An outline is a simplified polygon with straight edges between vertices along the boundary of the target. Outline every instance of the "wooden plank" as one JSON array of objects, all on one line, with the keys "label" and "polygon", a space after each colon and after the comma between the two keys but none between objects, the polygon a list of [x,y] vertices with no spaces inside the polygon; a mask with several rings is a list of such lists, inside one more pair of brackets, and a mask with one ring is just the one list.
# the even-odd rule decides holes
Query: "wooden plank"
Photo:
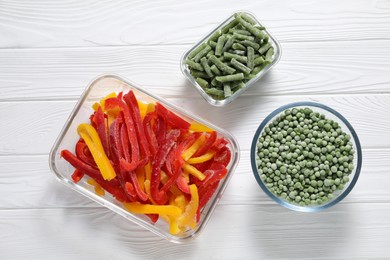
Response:
[{"label": "wooden plank", "polygon": [[[252,139],[258,126],[265,117],[279,106],[298,101],[307,100],[319,102],[334,108],[345,116],[354,127],[359,137],[363,148],[390,147],[390,122],[387,118],[390,104],[390,95],[370,95],[364,96],[356,95],[354,96],[318,96],[307,98],[296,96],[245,96],[225,108],[216,108],[209,105],[201,98],[187,100],[179,99],[169,99],[176,105],[201,117],[229,131],[237,138],[242,150],[250,150]],[[48,154],[53,144],[75,104],[75,101],[40,101],[38,102],[0,102],[0,117],[4,123],[0,129],[0,155],[31,154]]]},{"label": "wooden plank", "polygon": [[[193,2],[185,2],[178,4],[174,1],[130,2],[124,0],[116,2],[92,0],[81,3],[69,0],[58,2],[45,1],[33,4],[28,1],[2,1],[0,8],[0,28],[2,35],[0,42],[0,48],[88,46],[152,44],[191,44],[197,41],[230,15],[237,10],[237,2],[232,0],[224,1],[222,9],[220,2],[201,1]],[[390,39],[390,29],[388,25],[390,21],[388,3],[384,0],[374,2],[349,0],[340,2],[336,0],[318,1],[314,4],[309,0],[304,0],[297,3],[286,0],[277,2],[261,1],[246,1],[240,1],[240,10],[247,10],[253,13],[283,42],[327,41],[331,42],[343,40],[363,40]]]},{"label": "wooden plank", "polygon": [[[2,170],[0,177],[0,209],[25,208],[38,208],[99,207],[99,205],[59,183],[49,169],[47,156],[0,156],[0,167]],[[369,149],[363,151],[364,157],[363,165],[359,179],[354,189],[342,203],[346,208],[345,204],[366,203],[390,203],[390,191],[386,180],[390,166],[390,162],[388,159],[390,155],[390,149]],[[249,151],[242,151],[240,162],[220,202],[221,205],[242,205],[275,204],[261,189],[257,184],[251,168]]]},{"label": "wooden plank", "polygon": [[[287,210],[274,205],[252,205],[218,206],[206,228],[195,241],[182,245],[171,244],[149,232],[102,208],[78,209],[12,210],[0,210],[0,219],[1,232],[0,239],[0,258],[5,259],[22,259],[26,258],[49,259],[88,259],[92,257],[102,259],[205,259],[213,258],[225,259],[227,253],[229,259],[293,258],[302,259],[348,259],[387,258],[390,254],[388,245],[390,230],[390,204],[358,204],[347,205],[318,213],[300,213]],[[20,247],[24,250],[13,250]]]},{"label": "wooden plank", "polygon": [[[51,99],[77,99],[90,81],[102,74],[111,73],[117,74],[127,78],[143,86],[157,95],[166,97],[187,98],[192,98],[200,96],[192,85],[183,75],[180,70],[180,60],[182,55],[190,45],[178,46],[143,46],[88,48],[20,49],[0,50],[0,100]],[[283,44],[283,52],[281,61],[260,81],[243,94],[264,96],[273,95],[295,95],[304,96],[334,94],[348,94],[389,93],[390,75],[390,57],[389,41],[371,41],[367,49],[367,42],[361,41],[348,42],[288,43]]]}]

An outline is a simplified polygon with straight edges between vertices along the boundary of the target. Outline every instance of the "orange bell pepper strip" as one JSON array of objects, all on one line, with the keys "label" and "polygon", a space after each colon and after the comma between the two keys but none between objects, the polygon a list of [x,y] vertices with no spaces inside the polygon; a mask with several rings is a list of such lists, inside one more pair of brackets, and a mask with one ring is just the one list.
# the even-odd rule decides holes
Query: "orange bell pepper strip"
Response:
[{"label": "orange bell pepper strip", "polygon": [[190,125],[189,130],[195,132],[212,132],[215,131],[211,128],[196,121],[192,121]]},{"label": "orange bell pepper strip", "polygon": [[77,129],[78,134],[81,136],[87,145],[102,175],[105,180],[110,180],[116,177],[116,173],[114,169],[104,151],[102,144],[96,131],[91,125],[87,124],[80,124]]},{"label": "orange bell pepper strip", "polygon": [[191,164],[202,163],[207,161],[213,158],[215,154],[215,152],[208,152],[206,153],[201,156],[197,157],[193,157],[187,160],[187,163]]},{"label": "orange bell pepper strip", "polygon": [[205,136],[203,135],[201,135],[189,148],[182,153],[182,158],[186,161],[190,158],[191,158],[194,153],[199,149],[205,140]]},{"label": "orange bell pepper strip", "polygon": [[194,176],[198,179],[202,181],[203,180],[207,177],[204,174],[198,170],[193,166],[187,163],[186,163],[183,165],[183,169],[189,173],[190,174]]},{"label": "orange bell pepper strip", "polygon": [[146,204],[142,204],[138,202],[134,202],[132,203],[124,203],[125,208],[129,211],[135,214],[153,214],[166,215],[176,217],[180,216],[182,214],[182,210],[178,207],[173,205],[158,205]]}]

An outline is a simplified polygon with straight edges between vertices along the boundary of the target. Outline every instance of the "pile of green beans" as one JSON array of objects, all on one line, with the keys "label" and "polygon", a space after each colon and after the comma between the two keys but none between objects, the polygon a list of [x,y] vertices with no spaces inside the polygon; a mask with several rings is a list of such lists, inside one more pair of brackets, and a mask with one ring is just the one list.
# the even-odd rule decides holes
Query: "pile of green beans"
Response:
[{"label": "pile of green beans", "polygon": [[241,88],[245,87],[247,82],[252,79],[267,65],[271,63],[274,57],[274,48],[269,41],[269,35],[265,32],[265,28],[260,26],[253,18],[244,13],[237,13],[232,21],[225,26],[214,33],[207,41],[201,44],[189,54],[185,61],[191,74],[206,93],[216,100],[222,100],[229,97]]},{"label": "pile of green beans", "polygon": [[333,199],[336,192],[343,190],[345,185],[349,182],[349,176],[354,168],[354,151],[350,136],[343,131],[337,122],[326,118],[324,114],[314,112],[310,107],[287,109],[272,122],[264,128],[257,144],[256,163],[259,175],[263,182],[272,193],[278,197],[291,203],[301,206],[322,205]]}]

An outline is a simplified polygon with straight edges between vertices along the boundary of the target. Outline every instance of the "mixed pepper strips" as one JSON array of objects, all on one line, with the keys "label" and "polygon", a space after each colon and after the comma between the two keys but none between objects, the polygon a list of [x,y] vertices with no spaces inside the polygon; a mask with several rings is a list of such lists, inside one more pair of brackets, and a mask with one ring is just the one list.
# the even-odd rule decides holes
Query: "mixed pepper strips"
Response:
[{"label": "mixed pepper strips", "polygon": [[166,108],[158,102],[147,104],[137,99],[132,90],[125,95],[121,91],[118,95],[112,93],[93,105],[94,112],[90,117],[90,124],[80,124],[77,130],[80,138],[76,145],[74,154],[68,150],[63,150],[60,155],[75,168],[72,178],[74,182],[78,182],[87,174],[87,183],[94,187],[96,194],[102,196],[107,192],[121,202],[127,210],[135,214],[146,214],[154,224],[160,217],[169,223],[171,234],[180,234],[189,228],[194,229],[200,219],[200,212],[216,191],[220,181],[227,175],[227,167],[231,158],[231,153],[224,138],[218,136],[214,130],[195,121],[190,123]]}]

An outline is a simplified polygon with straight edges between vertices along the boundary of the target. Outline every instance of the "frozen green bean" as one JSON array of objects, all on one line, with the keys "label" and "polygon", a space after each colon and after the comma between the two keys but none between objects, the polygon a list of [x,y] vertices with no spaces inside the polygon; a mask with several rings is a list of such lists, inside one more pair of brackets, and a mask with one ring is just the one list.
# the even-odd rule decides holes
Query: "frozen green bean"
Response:
[{"label": "frozen green bean", "polygon": [[210,57],[211,62],[215,64],[219,69],[229,74],[233,74],[236,70],[235,69],[230,67],[222,62],[223,61],[218,60],[218,58],[214,55]]},{"label": "frozen green bean", "polygon": [[218,76],[222,74],[220,70],[217,68],[215,64],[213,64],[210,68],[213,73]]},{"label": "frozen green bean", "polygon": [[264,58],[261,56],[260,56],[254,59],[254,65],[256,66],[261,64],[265,62]]},{"label": "frozen green bean", "polygon": [[251,69],[251,71],[254,67],[254,48],[248,46],[247,49],[247,67]]},{"label": "frozen green bean", "polygon": [[215,77],[211,82],[211,85],[215,87],[221,87],[222,86],[222,82],[218,81]]},{"label": "frozen green bean", "polygon": [[211,46],[207,45],[206,45],[204,49],[203,49],[198,53],[193,57],[195,58],[193,58],[195,62],[199,62],[201,58],[207,54],[211,49]]},{"label": "frozen green bean", "polygon": [[248,15],[244,13],[239,13],[235,16],[238,17],[238,16],[240,17],[246,21],[247,22],[253,25],[256,25],[257,23],[253,18]]},{"label": "frozen green bean", "polygon": [[262,31],[255,27],[250,23],[246,21],[240,16],[239,16],[236,18],[240,24],[248,30],[251,34],[260,39],[263,39],[264,35],[264,33]]},{"label": "frozen green bean", "polygon": [[214,88],[210,88],[205,90],[207,94],[221,98],[225,97],[224,96],[224,91],[220,89]]},{"label": "frozen green bean", "polygon": [[272,58],[274,54],[274,48],[272,47],[270,48],[269,48],[265,56],[265,60],[269,62],[272,62]]},{"label": "frozen green bean", "polygon": [[232,46],[233,49],[236,50],[244,50],[245,52],[246,48],[244,45],[243,45],[239,43],[234,43]]},{"label": "frozen green bean", "polygon": [[209,87],[209,84],[206,80],[199,77],[195,80],[203,89],[204,87],[204,89]]},{"label": "frozen green bean", "polygon": [[234,43],[236,39],[236,38],[234,35],[232,36],[228,39],[223,47],[222,52],[226,52],[227,51],[231,48]]},{"label": "frozen green bean", "polygon": [[240,34],[236,32],[234,32],[234,34],[232,35],[234,35],[236,39],[241,40],[243,40],[254,41],[254,37],[252,36],[251,36]]},{"label": "frozen green bean", "polygon": [[251,34],[251,33],[245,30],[239,29],[233,29],[235,28],[231,29],[230,28],[229,33],[234,34],[234,32],[238,33],[242,35],[245,35],[250,36]]},{"label": "frozen green bean", "polygon": [[231,61],[232,66],[233,66],[237,69],[247,74],[249,74],[251,71],[251,69],[246,66],[235,59],[233,58]]},{"label": "frozen green bean", "polygon": [[209,44],[212,48],[215,48],[217,44],[215,41],[211,41],[210,39]]},{"label": "frozen green bean", "polygon": [[235,81],[244,79],[244,74],[242,73],[237,73],[235,74],[223,76],[218,76],[217,75],[216,80],[223,83],[226,82]]},{"label": "frozen green bean", "polygon": [[232,50],[227,51],[233,54],[240,55],[241,56],[246,55],[246,52],[242,50],[236,50],[230,49]]},{"label": "frozen green bean", "polygon": [[208,52],[206,56],[208,58],[212,55],[216,54],[214,52],[214,50],[212,50]]},{"label": "frozen green bean", "polygon": [[226,36],[225,35],[221,35],[218,39],[217,44],[215,50],[215,56],[221,56],[222,54],[223,46],[225,42],[226,38]]},{"label": "frozen green bean", "polygon": [[201,44],[188,55],[188,59],[191,59],[197,54],[204,49],[207,45],[207,43],[205,42]]},{"label": "frozen green bean", "polygon": [[242,62],[246,63],[247,61],[247,57],[245,56],[243,56],[235,54],[229,52],[225,52],[223,55],[226,59],[230,60],[234,58],[235,59],[241,62]]},{"label": "frozen green bean", "polygon": [[255,49],[259,49],[260,47],[261,46],[257,43],[252,41],[245,40],[240,42],[242,45],[251,47]]},{"label": "frozen green bean", "polygon": [[204,70],[201,64],[195,62],[191,60],[188,60],[188,59],[184,62],[191,68],[199,71],[203,71]]},{"label": "frozen green bean", "polygon": [[266,53],[268,49],[272,47],[270,43],[267,43],[265,44],[259,48],[258,52],[263,55],[264,54]]},{"label": "frozen green bean", "polygon": [[230,97],[232,95],[231,86],[228,84],[226,83],[223,85],[224,89],[224,96],[226,97]]},{"label": "frozen green bean", "polygon": [[211,71],[210,67],[208,63],[208,59],[205,57],[203,57],[200,62],[201,62],[202,67],[203,65],[204,70],[209,77],[213,77],[214,76],[212,72]]},{"label": "frozen green bean", "polygon": [[206,79],[210,79],[212,77],[209,77],[206,73],[202,71],[193,70],[192,69],[191,74],[194,78],[198,78],[198,77]]}]

